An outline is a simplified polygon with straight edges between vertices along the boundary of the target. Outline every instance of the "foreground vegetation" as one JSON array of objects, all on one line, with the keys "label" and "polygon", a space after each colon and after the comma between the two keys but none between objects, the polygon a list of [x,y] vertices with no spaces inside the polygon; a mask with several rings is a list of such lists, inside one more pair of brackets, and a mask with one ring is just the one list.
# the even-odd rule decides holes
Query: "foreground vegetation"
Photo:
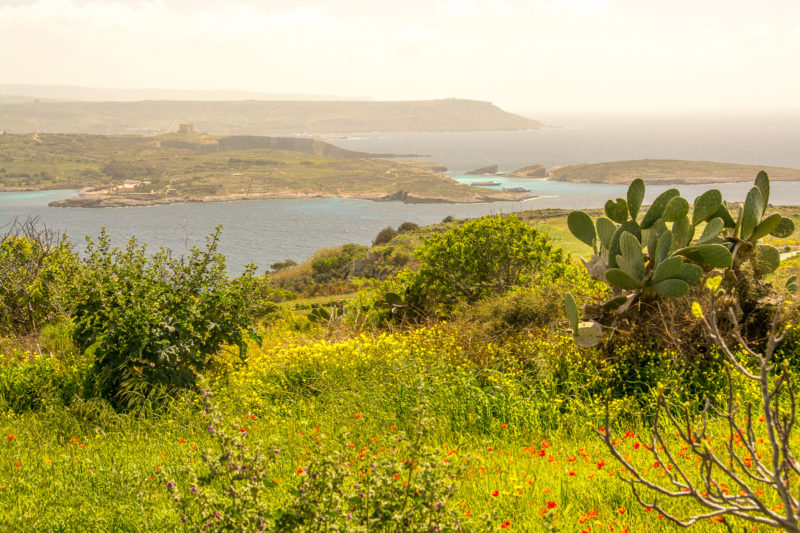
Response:
[{"label": "foreground vegetation", "polygon": [[[5,529],[72,531],[172,531],[176,530],[361,531],[662,531],[674,527],[666,514],[685,518],[703,510],[687,497],[659,501],[668,513],[639,505],[628,485],[629,473],[591,428],[605,434],[607,408],[615,422],[613,447],[645,477],[667,483],[674,466],[703,481],[696,457],[678,436],[664,432],[662,446],[675,452],[668,463],[653,461],[651,431],[655,392],[693,416],[701,411],[705,396],[721,405],[726,399],[725,359],[699,331],[703,318],[687,312],[693,299],[706,302],[706,285],[672,300],[671,326],[681,334],[672,339],[661,323],[630,320],[616,325],[597,348],[579,349],[562,301],[568,291],[579,301],[605,302],[617,289],[590,277],[587,270],[535,228],[547,226],[565,242],[569,235],[565,215],[552,212],[458,221],[420,229],[411,223],[380,232],[371,248],[351,246],[320,253],[305,264],[275,263],[268,278],[251,271],[234,281],[226,278],[213,235],[207,246],[181,261],[164,252],[150,258],[137,242],[115,251],[101,235],[83,257],[32,223],[12,228],[3,241],[0,390],[0,518]],[[780,305],[789,329],[775,356],[793,369],[800,357],[800,314],[789,299]],[[787,295],[800,260],[788,259],[759,283],[776,299]],[[723,421],[711,422],[709,448],[719,453],[743,447]],[[699,531],[758,530],[761,526],[720,514],[695,525]],[[732,376],[735,398],[744,405],[759,402],[757,384]],[[770,425],[752,414],[753,438],[768,443]],[[769,509],[781,509],[781,499],[765,488],[760,498]],[[797,247],[794,234],[768,240],[782,250]],[[748,340],[756,349],[763,338],[754,322]],[[598,245],[570,241],[580,256]],[[723,481],[718,490],[735,495],[740,488]],[[772,452],[766,443],[756,452],[768,463]],[[605,213],[622,218],[615,202]]]}]

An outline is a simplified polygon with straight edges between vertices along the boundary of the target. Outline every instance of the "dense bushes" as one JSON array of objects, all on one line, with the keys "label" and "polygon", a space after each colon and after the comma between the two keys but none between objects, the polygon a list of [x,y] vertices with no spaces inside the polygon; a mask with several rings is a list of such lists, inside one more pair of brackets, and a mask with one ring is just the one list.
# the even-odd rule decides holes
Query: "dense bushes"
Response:
[{"label": "dense bushes", "polygon": [[439,235],[433,235],[417,253],[417,258],[422,264],[415,281],[417,290],[429,294],[445,305],[452,305],[460,301],[473,303],[489,295],[506,292],[513,287],[531,283],[534,278],[553,279],[561,275],[570,263],[568,256],[559,248],[554,247],[543,234],[512,215],[507,217],[489,216],[473,220]]},{"label": "dense bushes", "polygon": [[334,281],[340,281],[346,279],[352,269],[353,264],[353,260],[366,257],[368,247],[362,245],[350,244],[346,244],[339,248],[329,255],[323,255],[318,257],[311,263],[312,279],[317,283],[326,283]]},{"label": "dense bushes", "polygon": [[115,180],[136,179],[140,179],[153,176],[158,173],[156,167],[143,160],[137,161],[122,161],[112,160],[105,164],[102,169],[103,173]]},{"label": "dense bushes", "polygon": [[58,360],[54,357],[31,355],[28,361],[16,364],[7,364],[0,366],[0,409],[13,411],[19,413],[24,411],[51,408],[68,405],[74,397],[83,395],[84,387],[89,369],[85,361],[73,361],[66,363]]},{"label": "dense bushes", "polygon": [[257,283],[250,268],[238,279],[230,282],[225,273],[224,257],[216,251],[220,233],[220,228],[209,237],[206,250],[194,249],[186,260],[177,260],[164,249],[149,259],[144,248],[131,238],[124,250],[112,248],[107,234],[103,231],[97,244],[89,241],[85,270],[76,287],[74,319],[74,340],[79,348],[94,355],[93,375],[96,393],[118,404],[131,401],[135,395],[147,395],[155,388],[169,389],[194,386],[197,372],[203,371],[209,358],[225,344],[243,347],[242,330],[253,322],[253,298]]},{"label": "dense bushes", "polygon": [[79,267],[77,258],[71,251],[69,241],[52,230],[39,225],[34,218],[23,221],[15,221],[7,232],[0,236],[0,334],[28,335],[37,331],[48,321],[60,315],[65,315],[68,304],[65,297],[65,289],[69,278],[76,275]]}]

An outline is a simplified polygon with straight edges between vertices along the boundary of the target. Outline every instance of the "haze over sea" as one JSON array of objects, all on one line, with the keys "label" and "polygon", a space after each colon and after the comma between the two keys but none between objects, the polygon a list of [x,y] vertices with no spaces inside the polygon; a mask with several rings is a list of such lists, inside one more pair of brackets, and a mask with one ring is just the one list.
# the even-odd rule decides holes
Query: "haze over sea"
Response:
[{"label": "haze over sea", "polygon": [[[548,207],[575,208],[601,207],[607,199],[625,195],[624,186],[554,182],[539,180],[513,180],[541,197],[524,202],[485,204],[409,204],[343,199],[271,200],[98,209],[46,207],[50,201],[75,195],[74,191],[0,193],[0,227],[16,217],[37,216],[45,223],[67,233],[80,249],[83,235],[96,236],[104,225],[117,245],[133,234],[153,248],[165,246],[180,254],[193,244],[201,244],[218,223],[224,227],[220,250],[227,256],[230,273],[240,273],[246,263],[254,262],[262,272],[269,264],[289,258],[300,261],[319,248],[350,242],[368,244],[382,228],[408,221],[424,224],[439,222],[444,216],[467,217]],[[502,172],[541,162],[549,166],[633,159],[677,159],[718,161],[800,168],[800,113],[733,117],[715,116],[634,117],[625,119],[573,117],[544,117],[545,121],[565,127],[517,132],[424,133],[371,134],[326,140],[341,147],[357,151],[425,154],[449,167],[452,176],[468,184],[476,177],[462,177],[465,172],[480,166],[498,164]],[[689,200],[710,187],[720,188],[727,200],[743,200],[751,182],[698,186],[677,186]],[[800,205],[800,182],[772,182],[772,203]],[[670,186],[648,186],[646,202]]]}]

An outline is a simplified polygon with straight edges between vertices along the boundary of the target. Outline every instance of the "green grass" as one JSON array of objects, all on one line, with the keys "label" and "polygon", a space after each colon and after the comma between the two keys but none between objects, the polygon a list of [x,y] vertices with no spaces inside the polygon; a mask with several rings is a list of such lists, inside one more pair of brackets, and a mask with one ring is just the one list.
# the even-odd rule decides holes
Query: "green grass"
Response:
[{"label": "green grass", "polygon": [[[593,404],[566,406],[530,389],[530,377],[497,359],[496,370],[478,368],[435,340],[436,334],[417,334],[417,340],[405,345],[402,334],[393,340],[354,340],[342,353],[348,354],[352,345],[375,355],[324,356],[337,353],[335,343],[309,348],[275,361],[269,340],[251,356],[252,368],[236,370],[226,376],[218,373],[213,385],[227,420],[227,432],[247,431],[247,444],[268,453],[281,450],[268,475],[274,482],[261,495],[275,510],[286,506],[312,459],[343,449],[354,466],[352,482],[359,481],[357,472],[379,458],[391,457],[398,438],[413,434],[415,406],[426,403],[431,420],[423,440],[445,460],[464,467],[453,503],[470,532],[479,526],[481,515],[491,515],[492,531],[499,531],[507,519],[516,531],[544,531],[550,523],[560,531],[602,530],[659,531],[678,529],[636,503],[616,463],[588,426],[601,423]],[[70,407],[0,416],[0,529],[20,531],[181,531],[180,518],[164,485],[162,474],[184,490],[191,484],[191,469],[203,473],[201,453],[216,446],[206,430],[208,420],[189,399],[177,402],[163,414],[138,417],[116,414],[96,403],[76,402]],[[619,427],[620,449],[658,481],[664,478],[643,446],[649,437],[635,417]],[[719,524],[701,523],[695,531],[723,531]],[[683,516],[696,509],[686,503],[670,507]],[[284,336],[287,332],[279,327],[267,335]],[[691,457],[678,460],[691,470]]]}]

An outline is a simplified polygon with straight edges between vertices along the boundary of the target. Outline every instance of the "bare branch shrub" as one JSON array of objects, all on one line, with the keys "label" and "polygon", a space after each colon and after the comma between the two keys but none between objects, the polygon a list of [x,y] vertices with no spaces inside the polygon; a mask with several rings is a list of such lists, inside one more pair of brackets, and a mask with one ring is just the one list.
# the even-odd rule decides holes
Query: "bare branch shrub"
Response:
[{"label": "bare branch shrub", "polygon": [[[708,285],[713,291],[708,311],[704,314],[698,302],[692,306],[692,313],[701,321],[727,363],[727,398],[723,405],[716,405],[707,398],[699,416],[691,413],[689,407],[670,407],[660,383],[656,395],[656,409],[650,441],[646,448],[652,456],[654,468],[663,481],[655,481],[626,457],[614,435],[607,401],[604,428],[595,431],[631,476],[627,479],[638,502],[649,509],[654,509],[676,524],[687,527],[704,520],[718,520],[732,530],[726,518],[731,517],[800,533],[798,509],[800,498],[798,483],[800,468],[791,448],[791,439],[795,428],[796,404],[792,376],[787,362],[775,363],[776,349],[786,334],[781,318],[781,303],[775,304],[771,326],[762,348],[758,351],[742,337],[739,320],[729,297],[712,278]],[[662,504],[666,502],[689,501],[701,509],[690,516],[682,518]],[[681,459],[692,454],[699,471],[694,473]],[[743,398],[753,387],[757,389],[755,406]],[[676,454],[676,443],[669,434],[674,431],[682,450]],[[755,417],[764,428],[754,426]],[[715,434],[721,428],[726,435]]]},{"label": "bare branch shrub", "polygon": [[75,274],[66,271],[76,265],[68,240],[56,230],[41,223],[37,217],[29,217],[23,220],[15,219],[4,228],[0,228],[0,299],[0,333],[26,335],[36,332],[44,322],[56,315],[66,314],[58,294],[63,277]]}]

